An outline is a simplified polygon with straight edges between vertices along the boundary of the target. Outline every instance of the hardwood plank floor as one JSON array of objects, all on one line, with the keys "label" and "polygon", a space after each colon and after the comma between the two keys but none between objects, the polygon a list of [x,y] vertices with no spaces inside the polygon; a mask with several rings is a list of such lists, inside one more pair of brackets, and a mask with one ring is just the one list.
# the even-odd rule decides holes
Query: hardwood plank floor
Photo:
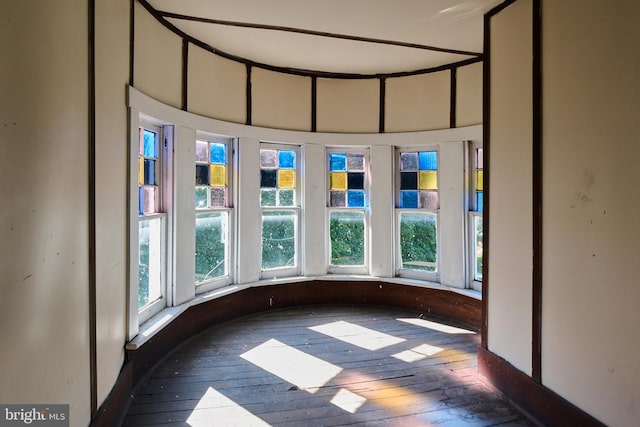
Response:
[{"label": "hardwood plank floor", "polygon": [[440,320],[423,318],[415,313],[399,310],[370,307],[320,306],[266,312],[216,326],[194,337],[172,352],[137,391],[124,424],[128,426],[363,426],[499,426],[508,427],[532,425],[495,390],[478,378],[476,370],[476,351],[480,335]]}]

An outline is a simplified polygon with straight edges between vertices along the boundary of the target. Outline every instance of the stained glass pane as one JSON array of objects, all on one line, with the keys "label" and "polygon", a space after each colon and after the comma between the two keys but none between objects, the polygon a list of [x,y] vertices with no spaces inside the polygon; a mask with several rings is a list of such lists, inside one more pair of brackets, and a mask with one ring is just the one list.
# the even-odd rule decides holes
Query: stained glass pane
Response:
[{"label": "stained glass pane", "polygon": [[210,165],[210,182],[209,182],[211,186],[226,186],[226,165]]},{"label": "stained glass pane", "polygon": [[330,190],[347,190],[347,173],[343,172],[330,172]]},{"label": "stained glass pane", "polygon": [[400,191],[400,208],[418,208],[418,191]]},{"label": "stained glass pane", "polygon": [[431,151],[427,152],[419,152],[419,170],[437,170],[437,151]]},{"label": "stained glass pane", "polygon": [[483,169],[483,150],[482,148],[478,148],[476,152],[477,157],[476,160],[476,167],[479,169]]},{"label": "stained glass pane", "polygon": [[210,189],[211,199],[211,207],[226,207],[226,187],[214,187]]},{"label": "stained glass pane", "polygon": [[157,141],[156,135],[155,133],[145,129],[144,131],[143,140],[144,149],[143,150],[143,155],[146,157],[158,158]]},{"label": "stained glass pane", "polygon": [[364,154],[356,153],[348,153],[347,156],[347,170],[351,172],[364,171]]},{"label": "stained glass pane", "polygon": [[330,194],[330,206],[333,207],[346,207],[346,191],[331,191]]},{"label": "stained glass pane", "polygon": [[261,188],[276,188],[277,184],[277,170],[273,169],[271,170],[267,169],[263,169],[259,172],[261,172],[261,182],[260,184]]},{"label": "stained glass pane", "polygon": [[202,162],[207,163],[209,162],[208,149],[208,142],[204,141],[196,141],[195,152],[196,163],[197,162]]},{"label": "stained glass pane", "polygon": [[156,209],[157,187],[142,187],[143,195],[143,214],[156,213]]},{"label": "stained glass pane", "polygon": [[295,202],[295,194],[294,190],[288,189],[284,189],[286,190],[278,190],[278,206],[294,206]]},{"label": "stained glass pane", "polygon": [[210,163],[221,164],[227,164],[226,149],[226,144],[220,143],[210,143]]},{"label": "stained glass pane", "polygon": [[479,191],[483,191],[483,170],[479,170],[477,171],[476,180],[476,189]]},{"label": "stained glass pane", "polygon": [[295,151],[284,150],[280,150],[282,151],[279,151],[279,167],[281,168],[294,169],[295,167]]},{"label": "stained glass pane", "polygon": [[144,162],[144,184],[147,185],[154,185],[156,184],[155,175],[155,160],[145,159]]},{"label": "stained glass pane", "polygon": [[277,168],[277,150],[269,150],[262,149],[260,152],[260,168]]},{"label": "stained glass pane", "polygon": [[483,192],[481,191],[477,192],[476,193],[476,211],[479,212],[483,212]]},{"label": "stained glass pane", "polygon": [[351,190],[359,190],[364,189],[364,173],[362,172],[349,172],[348,175],[348,189]]},{"label": "stained glass pane", "polygon": [[261,206],[270,207],[276,206],[277,190],[273,189],[261,189],[260,197],[261,199]]},{"label": "stained glass pane", "polygon": [[329,171],[346,171],[346,153],[329,153]]},{"label": "stained glass pane", "polygon": [[196,165],[195,174],[195,181],[196,185],[209,185],[209,169],[208,165]]},{"label": "stained glass pane", "polygon": [[423,209],[431,209],[435,210],[438,209],[438,191],[420,191],[419,196],[419,207]]},{"label": "stained glass pane", "polygon": [[138,185],[144,185],[144,158],[139,156],[138,161]]},{"label": "stained glass pane", "polygon": [[365,205],[365,192],[360,190],[349,190],[348,193],[348,207],[364,207]]},{"label": "stained glass pane", "polygon": [[295,188],[295,170],[287,169],[282,170],[278,170],[278,188]]},{"label": "stained glass pane", "polygon": [[400,154],[400,171],[418,170],[418,153],[412,152],[404,152]]},{"label": "stained glass pane", "polygon": [[143,187],[138,187],[138,213],[139,215],[143,215],[144,213],[144,207],[143,209],[144,203],[144,196]]},{"label": "stained glass pane", "polygon": [[437,171],[420,171],[419,174],[419,189],[424,190],[435,190],[438,188],[437,179]]},{"label": "stained glass pane", "polygon": [[207,187],[197,187],[195,190],[195,205],[196,209],[204,209],[208,207],[207,195],[208,189]]},{"label": "stained glass pane", "polygon": [[418,190],[418,176],[417,172],[400,172],[400,190]]}]

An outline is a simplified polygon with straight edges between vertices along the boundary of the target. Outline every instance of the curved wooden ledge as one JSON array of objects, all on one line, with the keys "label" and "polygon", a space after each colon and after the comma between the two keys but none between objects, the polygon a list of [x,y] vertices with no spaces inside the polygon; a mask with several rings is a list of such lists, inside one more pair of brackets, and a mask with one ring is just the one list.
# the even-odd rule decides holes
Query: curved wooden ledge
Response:
[{"label": "curved wooden ledge", "polygon": [[460,322],[478,331],[481,324],[481,301],[454,291],[379,281],[351,281],[315,280],[303,282],[253,287],[190,307],[138,349],[127,351],[124,366],[108,398],[101,407],[91,425],[96,426],[107,426],[120,425],[129,407],[133,390],[170,351],[187,339],[214,325],[248,315],[269,310],[308,305],[337,304],[371,305],[403,308]]}]

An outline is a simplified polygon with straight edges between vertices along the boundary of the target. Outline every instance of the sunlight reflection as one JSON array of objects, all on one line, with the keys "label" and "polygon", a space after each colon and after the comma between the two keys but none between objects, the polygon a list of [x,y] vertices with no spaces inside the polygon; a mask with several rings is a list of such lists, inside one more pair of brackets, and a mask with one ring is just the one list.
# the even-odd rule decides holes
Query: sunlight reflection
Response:
[{"label": "sunlight reflection", "polygon": [[409,350],[394,354],[393,357],[409,363],[424,359],[429,356],[432,356],[444,350],[443,348],[426,344],[422,344]]},{"label": "sunlight reflection", "polygon": [[350,413],[355,413],[367,400],[367,399],[346,389],[340,389],[336,395],[332,398],[331,403],[346,411]]},{"label": "sunlight reflection", "polygon": [[241,355],[242,358],[296,386],[311,393],[315,393],[320,388],[342,371],[342,368],[289,346],[275,339],[271,339]]},{"label": "sunlight reflection", "polygon": [[396,320],[422,327],[446,333],[453,334],[474,334],[475,332],[468,330],[451,326],[438,323],[417,318],[398,318]]},{"label": "sunlight reflection", "polygon": [[405,339],[396,337],[348,322],[340,321],[308,328],[348,343],[368,350],[376,350],[405,341]]},{"label": "sunlight reflection", "polygon": [[215,425],[218,422],[226,427],[230,426],[245,427],[270,427],[270,425],[230,399],[214,389],[209,387],[204,396],[201,398],[189,417],[186,421],[189,426],[196,427],[207,427]]}]

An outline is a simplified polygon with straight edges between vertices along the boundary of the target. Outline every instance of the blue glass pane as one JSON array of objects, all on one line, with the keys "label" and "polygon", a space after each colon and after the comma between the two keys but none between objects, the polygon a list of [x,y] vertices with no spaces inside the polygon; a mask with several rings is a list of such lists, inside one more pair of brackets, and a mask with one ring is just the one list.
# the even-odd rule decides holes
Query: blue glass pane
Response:
[{"label": "blue glass pane", "polygon": [[295,152],[286,150],[288,151],[281,150],[283,151],[279,151],[278,156],[279,160],[279,167],[282,168],[295,169]]},{"label": "blue glass pane", "polygon": [[476,192],[476,211],[479,212],[483,212],[483,192]]},{"label": "blue glass pane", "polygon": [[144,146],[143,151],[143,155],[146,157],[150,157],[157,158],[158,156],[157,152],[156,135],[154,132],[149,131],[145,129],[143,135],[143,141],[144,139],[143,146]]},{"label": "blue glass pane", "polygon": [[210,143],[210,162],[217,164],[226,164],[226,144],[218,143]]},{"label": "blue glass pane", "polygon": [[155,161],[146,159],[144,161],[144,184],[147,185],[155,185]]},{"label": "blue glass pane", "polygon": [[277,170],[273,169],[261,169],[261,177],[260,188],[276,188],[277,184]]},{"label": "blue glass pane", "polygon": [[139,193],[139,206],[138,213],[139,215],[143,215],[143,211],[144,199],[143,187],[139,187],[138,189]]},{"label": "blue glass pane", "polygon": [[437,151],[431,151],[427,152],[419,152],[419,170],[437,170]]},{"label": "blue glass pane", "polygon": [[400,191],[400,208],[418,208],[418,191]]},{"label": "blue glass pane", "polygon": [[418,176],[417,172],[400,172],[400,190],[418,190]]},{"label": "blue glass pane", "polygon": [[364,191],[356,190],[354,191],[348,191],[348,196],[347,194],[348,202],[348,207],[364,207],[365,205],[365,195]]},{"label": "blue glass pane", "polygon": [[360,190],[364,189],[364,174],[362,171],[361,173],[355,172],[349,172],[347,176],[348,176],[348,187],[346,187],[350,190]]},{"label": "blue glass pane", "polygon": [[329,153],[329,171],[346,171],[346,153]]},{"label": "blue glass pane", "polygon": [[196,185],[209,185],[209,166],[207,165],[196,165],[195,176],[195,181]]}]

